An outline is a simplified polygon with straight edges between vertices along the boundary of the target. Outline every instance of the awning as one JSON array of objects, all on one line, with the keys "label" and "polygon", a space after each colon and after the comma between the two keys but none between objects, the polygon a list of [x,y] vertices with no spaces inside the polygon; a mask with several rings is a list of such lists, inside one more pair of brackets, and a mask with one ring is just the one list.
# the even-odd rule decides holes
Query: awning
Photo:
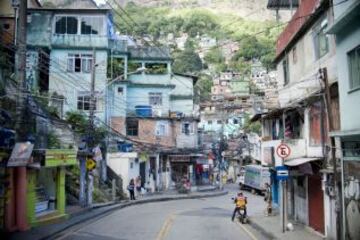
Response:
[{"label": "awning", "polygon": [[318,160],[321,160],[321,158],[295,158],[297,159],[285,160],[284,165],[289,166],[297,166],[310,162]]}]

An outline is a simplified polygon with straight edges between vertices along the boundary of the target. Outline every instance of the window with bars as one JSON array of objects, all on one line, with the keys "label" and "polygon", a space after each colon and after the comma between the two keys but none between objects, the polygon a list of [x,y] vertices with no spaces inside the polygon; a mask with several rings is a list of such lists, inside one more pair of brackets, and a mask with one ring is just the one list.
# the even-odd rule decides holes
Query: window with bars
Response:
[{"label": "window with bars", "polygon": [[348,59],[349,71],[350,89],[360,88],[360,45],[354,49],[349,52],[348,53]]},{"label": "window with bars", "polygon": [[90,73],[92,69],[93,65],[93,55],[91,54],[68,54],[67,65],[67,71],[70,72],[77,72]]},{"label": "window with bars", "polygon": [[152,106],[161,106],[162,104],[162,93],[149,93],[149,104]]}]

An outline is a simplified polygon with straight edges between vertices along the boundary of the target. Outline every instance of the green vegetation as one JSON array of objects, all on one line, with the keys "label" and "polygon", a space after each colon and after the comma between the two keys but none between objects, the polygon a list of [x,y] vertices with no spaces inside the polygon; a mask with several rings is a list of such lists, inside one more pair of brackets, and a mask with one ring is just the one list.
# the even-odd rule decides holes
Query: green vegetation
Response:
[{"label": "green vegetation", "polygon": [[[273,69],[272,61],[275,55],[275,40],[281,30],[275,21],[255,21],[243,18],[231,13],[224,14],[223,12],[211,11],[205,8],[198,7],[196,1],[183,1],[185,7],[181,8],[172,8],[171,1],[160,2],[161,7],[149,7],[139,6],[132,2],[128,3],[124,9],[137,24],[135,24],[124,17],[114,16],[121,33],[142,37],[146,35],[150,35],[157,41],[168,42],[167,38],[170,33],[175,38],[187,35],[189,37],[184,50],[178,49],[171,41],[169,42],[174,60],[173,67],[173,72],[188,73],[199,75],[207,70],[206,73],[213,75],[229,70],[237,71],[246,75],[250,74],[251,66],[251,60],[256,59],[260,60],[267,70]],[[206,36],[217,40],[219,45],[207,50],[202,62],[196,50],[201,36]],[[229,60],[229,56],[225,56],[220,44],[221,40],[229,40],[238,44],[239,48],[238,52]],[[206,99],[210,92],[211,87],[197,87],[201,92],[202,98]],[[209,85],[208,80],[200,79],[197,84],[202,84]]]},{"label": "green vegetation", "polygon": [[[74,132],[82,136],[89,134],[89,122],[88,117],[84,114],[78,111],[72,111],[66,113],[66,120],[71,126]],[[99,127],[95,126],[95,129],[91,131],[91,136],[92,136],[95,143],[100,143],[104,140],[108,133],[108,131],[103,127]]]},{"label": "green vegetation", "polygon": [[[197,103],[205,101],[210,100],[211,86],[212,88],[213,84],[212,77],[208,75],[204,74],[201,74],[194,89],[196,94],[194,95],[196,96],[195,101]],[[199,93],[201,94],[198,94]]]},{"label": "green vegetation", "polygon": [[243,128],[245,133],[255,133],[259,135],[261,135],[261,123],[259,121],[253,122],[250,121],[250,117],[247,113],[245,116],[245,123]]},{"label": "green vegetation", "polygon": [[174,52],[174,56],[173,71],[179,73],[190,73],[195,74],[199,72],[203,69],[203,65],[201,60],[199,56],[195,51],[194,43],[193,42],[188,40],[185,44],[185,48],[184,51],[179,51],[175,53]]}]

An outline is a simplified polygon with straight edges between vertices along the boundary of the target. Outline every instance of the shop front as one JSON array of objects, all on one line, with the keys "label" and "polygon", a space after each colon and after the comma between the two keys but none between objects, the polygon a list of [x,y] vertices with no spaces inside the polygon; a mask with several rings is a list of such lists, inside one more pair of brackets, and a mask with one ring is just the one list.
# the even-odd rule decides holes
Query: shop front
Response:
[{"label": "shop front", "polygon": [[56,150],[50,149],[48,150],[42,150],[34,152],[34,164],[28,170],[28,174],[27,179],[28,183],[27,198],[26,196],[27,204],[27,219],[30,226],[36,226],[61,219],[67,217],[65,210],[66,203],[65,184],[65,170],[67,166],[77,165],[76,156],[76,150]]}]

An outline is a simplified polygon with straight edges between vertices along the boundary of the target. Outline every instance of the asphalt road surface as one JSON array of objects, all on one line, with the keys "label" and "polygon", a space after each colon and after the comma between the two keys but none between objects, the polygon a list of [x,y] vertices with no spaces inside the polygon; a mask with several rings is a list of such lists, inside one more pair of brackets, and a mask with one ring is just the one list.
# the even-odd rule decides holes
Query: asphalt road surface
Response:
[{"label": "asphalt road surface", "polygon": [[[236,221],[232,222],[231,217],[234,205],[230,198],[235,195],[237,188],[234,186],[228,186],[230,193],[225,196],[210,198],[182,200],[166,202],[151,203],[147,204],[134,206],[118,210],[104,217],[98,218],[62,233],[57,239],[70,240],[151,240],[212,240],[232,240],[236,239],[249,240],[265,239],[262,235],[252,228],[247,224],[241,224]],[[265,204],[261,197],[253,195],[246,191],[245,194],[248,198],[248,215],[257,214],[265,210]]]}]

